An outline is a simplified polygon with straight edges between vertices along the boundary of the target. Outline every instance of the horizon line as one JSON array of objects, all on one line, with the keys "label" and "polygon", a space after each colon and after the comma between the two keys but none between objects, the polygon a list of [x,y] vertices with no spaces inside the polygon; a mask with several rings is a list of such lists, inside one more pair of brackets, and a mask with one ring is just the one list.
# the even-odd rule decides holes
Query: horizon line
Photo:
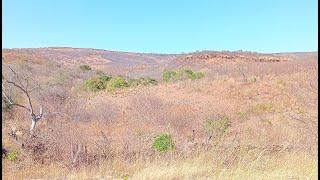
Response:
[{"label": "horizon line", "polygon": [[167,53],[149,52],[145,52],[127,51],[115,50],[99,48],[81,47],[61,46],[50,46],[46,47],[42,46],[44,47],[22,47],[6,48],[2,48],[2,50],[6,50],[23,49],[52,49],[57,48],[55,49],[61,48],[61,49],[65,48],[66,49],[89,49],[94,50],[107,51],[125,53],[129,53],[146,54],[150,54],[167,55],[171,55],[188,54],[206,52],[236,52],[249,53],[268,54],[276,54],[295,53],[314,53],[318,52],[318,50],[304,51],[290,51],[280,52],[282,51],[276,52],[266,52],[246,50],[238,49],[240,50],[215,50],[211,49],[211,50],[206,49],[200,50],[196,50],[187,52],[171,53]]}]

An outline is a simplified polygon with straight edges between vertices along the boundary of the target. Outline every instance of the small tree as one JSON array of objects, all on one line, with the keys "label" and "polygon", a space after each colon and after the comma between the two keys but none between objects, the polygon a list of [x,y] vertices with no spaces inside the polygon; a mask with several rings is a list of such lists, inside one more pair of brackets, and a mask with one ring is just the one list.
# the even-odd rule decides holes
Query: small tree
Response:
[{"label": "small tree", "polygon": [[[35,113],[33,104],[31,98],[30,93],[34,90],[29,88],[30,83],[28,78],[23,78],[14,70],[9,66],[2,65],[8,68],[12,75],[13,75],[11,79],[3,77],[2,75],[2,99],[6,105],[6,106],[10,107],[11,106],[16,106],[26,110],[30,115],[31,121],[30,131],[30,135],[32,135],[36,126],[37,122],[41,119],[43,115],[43,110],[41,105],[38,114]],[[27,105],[21,104],[14,101],[12,95],[13,91],[12,91],[14,88],[21,92],[24,95],[28,102]]]}]

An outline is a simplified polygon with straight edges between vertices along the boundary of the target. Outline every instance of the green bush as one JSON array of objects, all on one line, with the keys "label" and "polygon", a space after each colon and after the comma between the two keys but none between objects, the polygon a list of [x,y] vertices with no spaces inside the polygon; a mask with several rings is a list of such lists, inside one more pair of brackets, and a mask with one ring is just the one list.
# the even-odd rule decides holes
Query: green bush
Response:
[{"label": "green bush", "polygon": [[198,79],[200,79],[204,77],[204,73],[200,72],[195,72],[188,77],[193,80]]},{"label": "green bush", "polygon": [[188,78],[192,80],[199,79],[203,77],[204,77],[204,73],[200,72],[195,72],[189,69],[184,69],[183,71],[187,76]]},{"label": "green bush", "polygon": [[174,80],[174,79],[176,76],[177,72],[173,71],[167,71],[169,70],[165,71],[164,71],[162,75],[163,80],[167,82],[173,80]]},{"label": "green bush", "polygon": [[94,77],[89,79],[85,81],[85,85],[86,89],[90,91],[97,92],[103,90],[105,90],[107,86],[108,81],[112,80],[111,79],[111,77],[109,76],[104,75],[99,77]]},{"label": "green bush", "polygon": [[180,69],[176,71],[174,72],[176,72],[174,77],[173,75],[173,80],[176,80],[174,81],[179,80],[183,80],[188,79],[188,75],[186,74],[184,69]]},{"label": "green bush", "polygon": [[189,77],[187,78],[192,78],[194,76],[195,72],[189,69],[183,69],[183,72]]},{"label": "green bush", "polygon": [[98,78],[105,83],[105,84],[113,78],[110,76],[104,75],[102,75]]},{"label": "green bush", "polygon": [[98,78],[92,78],[85,81],[85,86],[87,90],[95,92],[103,90],[107,87],[106,86],[102,80]]},{"label": "green bush", "polygon": [[116,77],[112,77],[108,83],[107,84],[107,89],[110,91],[112,91],[118,88],[123,88],[128,87],[128,84],[124,77],[118,76]]},{"label": "green bush", "polygon": [[163,80],[167,82],[170,81],[174,81],[178,80],[189,79],[193,80],[202,78],[203,76],[204,78],[204,73],[200,72],[195,72],[189,69],[181,69],[177,70],[167,70],[163,72],[162,76]]},{"label": "green bush", "polygon": [[230,122],[229,118],[225,116],[219,116],[221,115],[217,116],[218,117],[208,119],[204,122],[203,127],[206,132],[207,133],[214,136],[220,136],[225,133],[230,126]]},{"label": "green bush", "polygon": [[80,65],[79,68],[83,71],[87,71],[91,70],[91,67],[88,65]]},{"label": "green bush", "polygon": [[174,148],[174,143],[170,135],[168,134],[162,134],[158,136],[157,136],[154,141],[152,146],[153,148],[154,149],[159,152],[166,152]]},{"label": "green bush", "polygon": [[18,158],[19,152],[15,150],[13,151],[12,151],[7,154],[7,158],[11,161],[16,161]]},{"label": "green bush", "polygon": [[153,85],[157,85],[158,82],[154,79],[149,77],[142,77],[138,79],[129,79],[127,82],[129,87],[134,87],[142,85],[145,86]]},{"label": "green bush", "polygon": [[95,92],[107,89],[107,90],[112,91],[119,88],[132,87],[140,86],[141,85],[145,86],[152,85],[157,85],[157,81],[154,79],[149,77],[145,77],[137,79],[130,79],[126,80],[124,77],[120,76],[113,77],[105,75],[100,75],[102,76],[91,78],[85,81],[85,87],[87,90]]}]

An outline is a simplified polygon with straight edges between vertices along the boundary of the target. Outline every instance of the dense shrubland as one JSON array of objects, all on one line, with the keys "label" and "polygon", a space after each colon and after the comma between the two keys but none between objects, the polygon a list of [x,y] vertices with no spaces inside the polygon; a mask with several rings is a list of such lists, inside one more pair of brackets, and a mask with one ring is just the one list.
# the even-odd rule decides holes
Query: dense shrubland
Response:
[{"label": "dense shrubland", "polygon": [[163,80],[167,82],[171,81],[175,81],[179,80],[188,79],[194,80],[199,79],[204,77],[204,73],[200,72],[196,72],[189,69],[181,68],[182,69],[174,70],[167,70],[163,72],[162,76]]},{"label": "dense shrubland", "polygon": [[85,81],[85,86],[87,90],[91,91],[96,92],[104,90],[113,91],[117,89],[121,89],[131,87],[144,86],[157,85],[157,81],[155,79],[148,77],[142,77],[137,79],[131,78],[127,78],[120,76],[115,76],[113,77],[111,76],[102,75],[98,77],[93,77]]},{"label": "dense shrubland", "polygon": [[[104,90],[113,91],[117,89],[121,89],[131,87],[144,86],[157,85],[158,83],[156,79],[149,77],[132,78],[128,78],[121,76],[108,76],[103,73],[104,72],[99,71],[99,76],[92,77],[86,80],[85,83],[85,88],[90,91],[96,92]],[[200,72],[196,72],[189,69],[182,68],[178,70],[173,70],[171,71],[167,70],[163,72],[162,77],[165,82],[182,80],[187,79],[196,80],[204,77],[204,73]]]}]

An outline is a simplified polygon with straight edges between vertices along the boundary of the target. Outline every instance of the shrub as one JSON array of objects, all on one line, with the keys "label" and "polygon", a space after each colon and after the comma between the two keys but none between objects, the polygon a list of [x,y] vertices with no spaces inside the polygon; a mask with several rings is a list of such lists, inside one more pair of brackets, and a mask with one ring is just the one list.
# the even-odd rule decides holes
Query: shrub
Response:
[{"label": "shrub", "polygon": [[18,159],[18,155],[19,155],[18,151],[14,150],[15,151],[12,151],[7,154],[7,158],[11,161],[16,161]]},{"label": "shrub", "polygon": [[91,67],[88,65],[80,65],[79,68],[83,71],[87,71],[91,70]]},{"label": "shrub", "polygon": [[105,89],[105,85],[103,81],[98,78],[92,78],[88,80],[85,83],[86,88],[91,91],[95,92],[100,91]]},{"label": "shrub", "polygon": [[183,72],[189,77],[187,78],[192,78],[194,76],[195,72],[189,69],[184,69]]},{"label": "shrub", "polygon": [[188,78],[192,80],[199,79],[203,77],[204,77],[204,73],[200,72],[195,72],[189,69],[185,69],[183,70],[185,74],[186,74]]},{"label": "shrub", "polygon": [[204,77],[204,73],[200,72],[195,72],[197,73],[192,74],[192,79],[191,77],[192,80],[199,79],[203,78]]},{"label": "shrub", "polygon": [[168,134],[162,134],[158,136],[157,136],[154,141],[152,146],[153,148],[154,149],[159,152],[166,152],[174,148],[174,143],[170,135]]},{"label": "shrub", "polygon": [[120,76],[118,76],[116,77],[111,78],[109,82],[107,84],[107,89],[110,91],[112,91],[118,88],[121,88],[128,87],[128,84],[126,80],[124,80],[126,79]]},{"label": "shrub", "polygon": [[188,79],[188,75],[185,73],[184,69],[180,69],[176,71],[174,72],[176,72],[174,77],[173,75],[173,80],[183,80]]},{"label": "shrub", "polygon": [[112,78],[111,76],[103,75],[102,75],[98,78],[106,84],[109,80],[113,79]]},{"label": "shrub", "polygon": [[97,92],[103,90],[105,90],[108,82],[110,81],[112,77],[104,75],[99,77],[94,77],[89,79],[85,81],[85,88],[90,91]]},{"label": "shrub", "polygon": [[135,87],[141,85],[145,86],[150,85],[157,85],[157,81],[154,79],[149,77],[136,79],[131,79],[127,80],[123,77],[119,76],[113,77],[105,75],[103,75],[99,77],[94,77],[89,79],[85,81],[85,87],[87,90],[95,92],[107,89],[107,90],[112,91],[118,88],[133,87]]},{"label": "shrub", "polygon": [[105,85],[102,80],[101,80],[98,78],[92,78],[90,79],[85,81],[85,85],[86,89],[94,92],[100,91],[105,89]]},{"label": "shrub", "polygon": [[163,80],[167,82],[171,80],[173,80],[177,73],[174,71],[164,71],[162,75]]},{"label": "shrub", "polygon": [[220,136],[225,133],[230,126],[230,121],[228,117],[219,115],[217,117],[208,119],[205,121],[203,127],[206,132],[207,133],[214,136]]},{"label": "shrub", "polygon": [[185,79],[189,79],[193,80],[202,78],[203,76],[204,78],[204,73],[200,72],[195,72],[189,69],[178,69],[180,70],[171,71],[167,71],[169,70],[164,71],[162,75],[163,80],[167,82],[170,81],[180,80]]},{"label": "shrub", "polygon": [[154,79],[149,77],[142,77],[138,79],[129,79],[128,82],[128,86],[133,87],[141,85],[145,86],[152,85],[157,85],[158,82]]}]

